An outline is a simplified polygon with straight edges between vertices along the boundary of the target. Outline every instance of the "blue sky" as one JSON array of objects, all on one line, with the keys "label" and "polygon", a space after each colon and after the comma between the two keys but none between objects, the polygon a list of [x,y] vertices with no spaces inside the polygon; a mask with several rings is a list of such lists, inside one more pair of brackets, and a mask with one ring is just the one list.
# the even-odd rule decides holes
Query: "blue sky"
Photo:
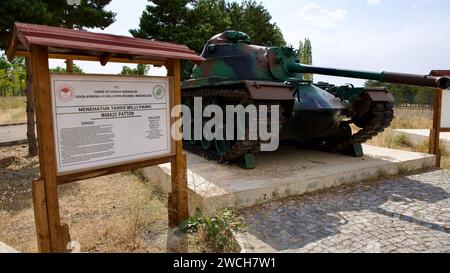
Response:
[{"label": "blue sky", "polygon": [[[275,23],[280,27],[287,42],[297,47],[299,41],[307,37],[311,39],[313,47],[313,61],[315,65],[378,71],[382,70],[426,74],[432,69],[450,69],[450,38],[448,34],[450,27],[450,0],[444,0],[321,0],[316,1],[306,0],[263,0],[261,1],[271,14]],[[115,34],[129,35],[128,29],[137,27],[139,23],[139,18],[148,1],[144,0],[129,0],[125,1],[113,0],[108,8],[117,13],[117,21],[104,31]],[[122,64],[108,64],[106,68],[99,65],[87,62],[76,62],[88,73],[118,73],[121,69]],[[337,83],[353,82],[361,85],[362,81],[338,78],[316,77],[315,80],[325,80]],[[163,70],[151,69],[152,73],[163,74]],[[57,61],[52,61],[51,65],[63,64]]]}]

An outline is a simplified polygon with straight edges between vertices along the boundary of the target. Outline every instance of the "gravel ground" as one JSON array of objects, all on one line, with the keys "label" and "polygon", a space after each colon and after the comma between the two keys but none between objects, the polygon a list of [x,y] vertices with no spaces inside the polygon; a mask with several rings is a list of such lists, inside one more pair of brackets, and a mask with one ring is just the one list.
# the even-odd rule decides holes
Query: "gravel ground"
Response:
[{"label": "gravel ground", "polygon": [[[166,252],[169,231],[167,225],[167,199],[159,194],[154,188],[137,176],[128,172],[91,179],[65,185],[59,187],[60,207],[62,222],[68,223],[72,240],[76,241],[83,252]],[[39,176],[39,166],[37,157],[27,157],[27,145],[18,145],[9,147],[0,147],[0,241],[5,243],[23,252],[36,252],[37,248],[32,200],[31,185],[32,179]]]},{"label": "gravel ground", "polygon": [[[450,252],[450,170],[438,170],[432,172],[384,181],[349,185],[322,192],[310,194],[296,198],[269,203],[243,211],[242,215],[248,227],[248,232],[273,251],[290,252]],[[252,252],[252,247],[259,248],[255,242],[247,251]]]}]

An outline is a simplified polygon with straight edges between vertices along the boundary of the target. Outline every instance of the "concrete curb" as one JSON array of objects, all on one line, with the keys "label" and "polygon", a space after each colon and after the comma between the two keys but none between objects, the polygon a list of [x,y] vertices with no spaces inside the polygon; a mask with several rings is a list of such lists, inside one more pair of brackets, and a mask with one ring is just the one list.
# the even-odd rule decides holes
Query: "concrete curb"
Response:
[{"label": "concrete curb", "polygon": [[23,122],[19,123],[14,123],[4,124],[0,124],[0,127],[15,126],[21,125],[25,125],[28,123],[26,122]]},{"label": "concrete curb", "polygon": [[236,241],[240,249],[240,253],[273,253],[277,252],[275,249],[268,245],[263,242],[250,233],[245,231],[243,232],[235,232],[233,233],[235,241]]},{"label": "concrete curb", "polygon": [[[395,136],[403,136],[407,137],[411,144],[416,145],[420,145],[424,143],[429,141],[429,129],[394,129],[393,132]],[[441,149],[443,146],[446,150],[450,151],[450,133],[445,132],[441,132],[440,140],[441,144]]]},{"label": "concrete curb", "polygon": [[15,249],[1,242],[0,243],[0,253],[18,253],[20,252]]},{"label": "concrete curb", "polygon": [[27,144],[28,142],[28,140],[26,139],[20,139],[22,140],[17,140],[5,142],[0,142],[0,147],[3,147],[16,145]]}]

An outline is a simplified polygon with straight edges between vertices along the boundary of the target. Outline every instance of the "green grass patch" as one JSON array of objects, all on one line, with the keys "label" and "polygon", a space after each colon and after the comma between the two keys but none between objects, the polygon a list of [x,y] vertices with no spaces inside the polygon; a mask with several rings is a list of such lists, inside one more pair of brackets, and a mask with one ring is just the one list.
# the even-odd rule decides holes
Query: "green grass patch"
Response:
[{"label": "green grass patch", "polygon": [[411,147],[412,145],[407,135],[405,134],[398,134],[393,137],[393,141],[394,145],[402,146],[407,147]]},{"label": "green grass patch", "polygon": [[234,210],[230,209],[222,209],[217,215],[213,216],[204,215],[201,210],[197,208],[196,213],[186,221],[183,222],[179,227],[182,232],[189,233],[196,233],[204,242],[210,251],[218,253],[229,252],[233,252],[238,248],[237,243],[234,238],[233,232],[243,229],[243,220],[235,214]]}]

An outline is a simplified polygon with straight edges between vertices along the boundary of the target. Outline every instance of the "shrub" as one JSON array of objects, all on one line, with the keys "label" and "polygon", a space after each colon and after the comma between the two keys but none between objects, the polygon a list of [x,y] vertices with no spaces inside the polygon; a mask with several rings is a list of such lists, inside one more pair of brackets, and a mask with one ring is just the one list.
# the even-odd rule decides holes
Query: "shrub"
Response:
[{"label": "shrub", "polygon": [[233,232],[243,228],[243,220],[236,215],[233,209],[223,209],[215,216],[211,216],[203,215],[202,211],[197,208],[196,213],[191,217],[180,225],[180,231],[188,233],[197,233],[205,242],[210,250],[216,252],[227,252],[234,251],[237,247],[236,242],[234,239]]}]

